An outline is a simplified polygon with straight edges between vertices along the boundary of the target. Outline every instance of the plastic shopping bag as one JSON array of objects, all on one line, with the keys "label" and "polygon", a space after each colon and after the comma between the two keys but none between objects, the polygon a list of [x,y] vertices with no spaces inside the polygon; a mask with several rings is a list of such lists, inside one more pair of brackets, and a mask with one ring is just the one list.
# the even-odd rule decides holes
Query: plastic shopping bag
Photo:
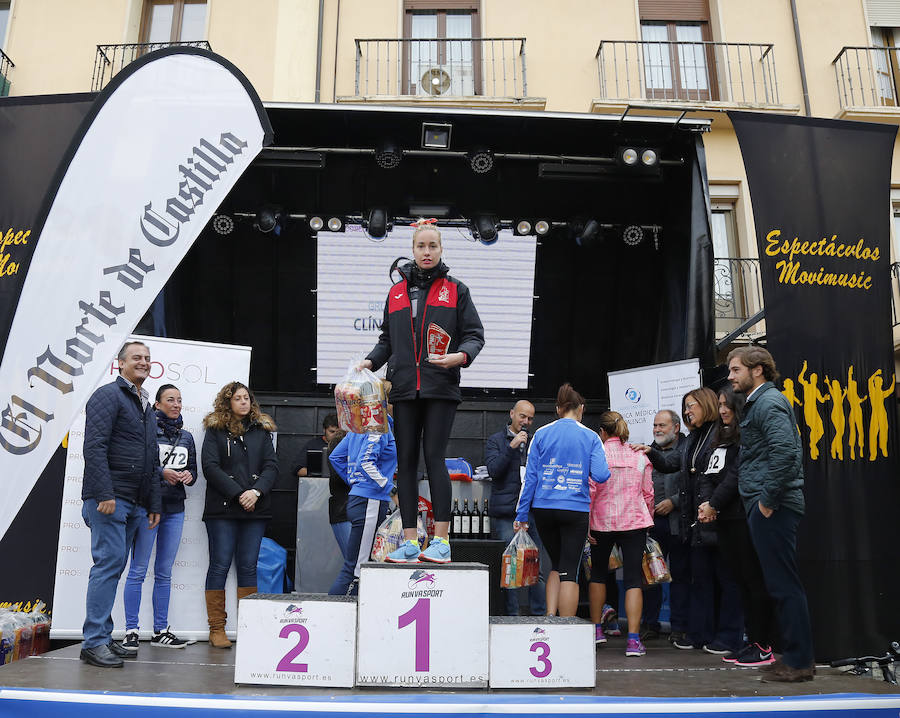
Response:
[{"label": "plastic shopping bag", "polygon": [[623,561],[621,549],[617,544],[612,547],[608,562],[608,571],[614,571],[623,566]]},{"label": "plastic shopping bag", "polygon": [[519,588],[536,584],[539,576],[539,554],[537,546],[525,530],[518,530],[504,551],[502,558],[501,583],[501,588]]},{"label": "plastic shopping bag", "polygon": [[[371,554],[371,560],[375,562],[384,562],[386,556],[398,548],[404,542],[404,538],[401,514],[399,510],[395,511],[387,516],[376,531]],[[426,539],[424,525],[419,517],[417,525],[417,534],[419,545],[424,547]]]},{"label": "plastic shopping bag", "polygon": [[335,404],[340,428],[351,433],[387,433],[389,429],[388,423],[387,400],[384,383],[368,369],[356,370],[357,361],[352,361],[343,381],[335,386]]},{"label": "plastic shopping bag", "polygon": [[663,583],[671,582],[671,576],[660,546],[657,541],[648,536],[642,560],[642,565],[643,577],[647,585],[655,585]]}]

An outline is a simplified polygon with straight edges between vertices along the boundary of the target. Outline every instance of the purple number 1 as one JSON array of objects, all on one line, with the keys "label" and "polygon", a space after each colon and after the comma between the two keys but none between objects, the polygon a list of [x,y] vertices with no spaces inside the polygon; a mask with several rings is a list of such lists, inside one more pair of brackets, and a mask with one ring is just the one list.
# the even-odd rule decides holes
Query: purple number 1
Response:
[{"label": "purple number 1", "polygon": [[551,673],[552,669],[552,664],[548,657],[550,653],[550,646],[545,642],[542,641],[531,644],[529,651],[534,652],[541,652],[537,657],[538,662],[543,664],[542,668],[530,667],[529,670],[534,677],[541,678],[545,677]]},{"label": "purple number 1", "polygon": [[398,629],[402,629],[415,621],[416,626],[415,645],[415,672],[429,672],[430,638],[430,599],[420,598],[410,610],[398,617]]},{"label": "purple number 1", "polygon": [[291,634],[295,633],[299,634],[299,639],[297,643],[279,662],[275,671],[300,672],[304,673],[308,671],[308,664],[304,663],[294,663],[293,659],[299,655],[307,647],[310,638],[309,632],[303,625],[297,624],[290,624],[283,626],[279,634],[279,638],[288,638]]}]

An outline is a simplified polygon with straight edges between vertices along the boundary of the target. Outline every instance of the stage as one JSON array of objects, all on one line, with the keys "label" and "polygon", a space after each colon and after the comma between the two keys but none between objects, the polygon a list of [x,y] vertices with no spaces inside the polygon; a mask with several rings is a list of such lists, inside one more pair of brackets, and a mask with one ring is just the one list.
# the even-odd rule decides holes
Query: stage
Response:
[{"label": "stage", "polygon": [[191,709],[192,718],[222,710],[252,711],[256,715],[291,713],[306,715],[388,715],[426,713],[430,715],[543,715],[547,714],[660,715],[680,714],[801,715],[856,711],[867,716],[897,716],[900,709],[900,689],[877,679],[845,675],[839,670],[819,666],[815,681],[799,684],[762,683],[757,670],[727,666],[720,659],[697,650],[676,650],[663,639],[648,642],[645,658],[625,658],[623,638],[613,638],[597,650],[596,688],[566,691],[534,690],[442,690],[358,688],[349,690],[241,685],[233,684],[235,650],[216,650],[201,642],[182,650],[156,648],[142,641],[138,659],[128,660],[122,669],[99,669],[79,661],[79,644],[0,667],[0,716],[7,718],[51,716],[66,711],[68,716],[155,715],[165,711]]}]

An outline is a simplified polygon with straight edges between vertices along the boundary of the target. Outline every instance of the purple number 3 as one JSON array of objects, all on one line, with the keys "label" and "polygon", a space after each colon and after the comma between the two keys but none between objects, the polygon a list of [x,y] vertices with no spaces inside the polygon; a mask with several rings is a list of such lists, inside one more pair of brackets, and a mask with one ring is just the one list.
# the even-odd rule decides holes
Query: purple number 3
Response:
[{"label": "purple number 3", "polygon": [[398,629],[402,629],[415,621],[416,626],[415,643],[415,672],[429,672],[430,660],[430,599],[420,598],[410,610],[398,617]]},{"label": "purple number 3", "polygon": [[291,634],[295,633],[299,634],[299,639],[296,645],[289,651],[284,656],[279,662],[275,671],[296,672],[304,673],[308,671],[308,664],[304,663],[294,663],[293,659],[299,655],[307,647],[310,638],[309,632],[303,625],[295,624],[284,625],[279,634],[279,638],[288,638]]},{"label": "purple number 3", "polygon": [[529,670],[534,677],[541,678],[548,676],[552,670],[552,664],[548,657],[550,653],[550,648],[548,644],[542,641],[531,644],[529,651],[533,652],[540,651],[540,654],[537,658],[538,662],[544,665],[542,668],[530,667]]}]

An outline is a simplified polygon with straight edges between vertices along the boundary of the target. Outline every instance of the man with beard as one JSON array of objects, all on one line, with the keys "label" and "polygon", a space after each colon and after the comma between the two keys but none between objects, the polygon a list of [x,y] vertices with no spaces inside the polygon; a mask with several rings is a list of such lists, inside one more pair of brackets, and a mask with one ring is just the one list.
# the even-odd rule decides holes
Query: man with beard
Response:
[{"label": "man with beard", "polygon": [[[688,613],[690,589],[690,546],[682,540],[680,528],[682,472],[664,473],[654,469],[652,473],[655,497],[654,525],[650,530],[650,535],[658,541],[668,562],[672,580],[670,587],[670,602],[671,640],[676,647],[694,647],[685,639],[688,623]],[[684,444],[680,433],[681,423],[677,413],[667,409],[658,412],[654,418],[653,429],[654,440],[652,447],[664,453],[680,452]],[[642,641],[651,640],[659,637],[660,628],[659,615],[662,599],[662,586],[649,586],[644,593],[644,608]]]},{"label": "man with beard", "polygon": [[774,663],[760,668],[763,681],[796,682],[813,680],[815,671],[811,627],[806,595],[797,569],[796,552],[797,529],[805,507],[803,490],[802,446],[792,407],[786,398],[774,385],[778,375],[772,355],[762,347],[748,346],[733,350],[728,357],[729,379],[735,391],[747,395],[741,430],[741,462],[739,472],[739,489],[747,516],[752,541],[757,552],[768,592],[776,603],[779,624],[782,633],[783,655]]}]

